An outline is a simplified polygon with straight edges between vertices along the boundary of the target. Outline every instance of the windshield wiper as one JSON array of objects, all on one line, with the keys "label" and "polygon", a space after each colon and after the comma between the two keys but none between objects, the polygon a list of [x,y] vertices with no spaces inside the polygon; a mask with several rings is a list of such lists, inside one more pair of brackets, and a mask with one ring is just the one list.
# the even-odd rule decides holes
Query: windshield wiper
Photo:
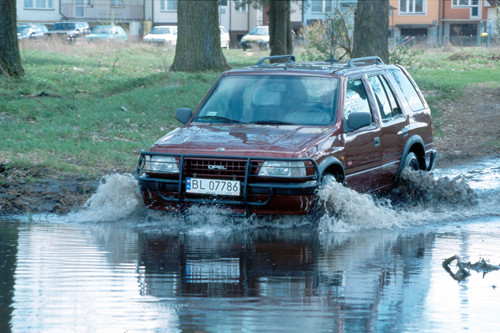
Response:
[{"label": "windshield wiper", "polygon": [[196,119],[198,120],[214,120],[225,123],[242,123],[242,122],[238,120],[220,116],[201,116]]},{"label": "windshield wiper", "polygon": [[262,120],[258,121],[255,121],[250,123],[258,124],[262,124],[279,125],[297,125],[296,123],[290,122],[286,122],[278,120]]}]

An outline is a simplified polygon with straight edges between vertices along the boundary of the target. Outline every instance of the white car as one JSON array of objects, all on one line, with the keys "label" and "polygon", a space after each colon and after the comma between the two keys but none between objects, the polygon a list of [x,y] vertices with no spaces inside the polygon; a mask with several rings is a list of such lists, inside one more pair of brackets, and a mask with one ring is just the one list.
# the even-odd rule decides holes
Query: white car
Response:
[{"label": "white car", "polygon": [[154,26],[150,33],[143,37],[143,41],[151,43],[164,44],[168,45],[175,46],[177,41],[177,26]]},{"label": "white car", "polygon": [[229,49],[230,45],[230,38],[229,34],[225,28],[224,26],[219,26],[220,30],[220,34],[221,46],[223,48]]},{"label": "white car", "polygon": [[244,36],[239,44],[244,50],[253,48],[257,48],[263,50],[267,50],[269,47],[269,30],[268,26],[258,26],[253,28],[249,33]]}]

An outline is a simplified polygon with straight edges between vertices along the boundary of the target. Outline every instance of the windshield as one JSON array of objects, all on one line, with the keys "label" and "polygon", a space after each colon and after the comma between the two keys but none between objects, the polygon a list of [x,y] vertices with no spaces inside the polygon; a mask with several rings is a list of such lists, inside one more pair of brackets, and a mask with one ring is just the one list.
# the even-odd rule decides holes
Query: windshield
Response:
[{"label": "windshield", "polygon": [[29,26],[18,26],[17,28],[17,32],[20,33],[28,33],[31,27]]},{"label": "windshield", "polygon": [[113,28],[111,27],[102,26],[98,26],[94,28],[92,32],[95,34],[112,34],[113,32]]},{"label": "windshield", "polygon": [[194,121],[204,122],[227,123],[239,123],[309,125],[328,125],[335,121],[336,115],[334,108],[338,83],[337,79],[329,77],[305,76],[255,75],[231,75],[221,79],[216,87],[196,116]]},{"label": "windshield", "polygon": [[255,28],[251,30],[248,34],[251,35],[267,35],[269,34],[268,29],[267,27],[255,27]]},{"label": "windshield", "polygon": [[51,30],[53,31],[58,30],[75,30],[75,24],[73,23],[58,23],[54,24]]},{"label": "windshield", "polygon": [[170,27],[154,27],[151,31],[150,33],[153,34],[171,34],[169,33],[175,34],[175,29],[171,29]]}]

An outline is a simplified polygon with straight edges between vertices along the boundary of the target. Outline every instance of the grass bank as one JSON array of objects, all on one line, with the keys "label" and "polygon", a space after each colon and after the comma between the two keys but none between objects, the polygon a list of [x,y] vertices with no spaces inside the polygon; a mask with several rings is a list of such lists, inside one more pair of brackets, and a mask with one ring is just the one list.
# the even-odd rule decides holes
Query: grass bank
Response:
[{"label": "grass bank", "polygon": [[[159,137],[179,125],[174,118],[175,110],[180,107],[195,107],[218,76],[219,72],[197,73],[176,73],[168,71],[174,56],[174,49],[138,44],[116,45],[94,45],[82,44],[72,45],[38,42],[21,45],[22,62],[26,72],[26,77],[16,79],[0,76],[0,165],[1,173],[22,178],[37,177],[48,174],[55,175],[76,174],[93,177],[112,172],[133,172],[139,151],[150,146]],[[430,50],[414,56],[409,69],[424,91],[433,110],[438,135],[446,135],[439,127],[444,123],[441,110],[447,102],[478,89],[480,84],[498,85],[500,76],[499,50],[473,49]],[[267,53],[261,52],[248,53],[241,50],[224,51],[231,68],[250,66]],[[300,61],[300,49],[297,54]]]}]

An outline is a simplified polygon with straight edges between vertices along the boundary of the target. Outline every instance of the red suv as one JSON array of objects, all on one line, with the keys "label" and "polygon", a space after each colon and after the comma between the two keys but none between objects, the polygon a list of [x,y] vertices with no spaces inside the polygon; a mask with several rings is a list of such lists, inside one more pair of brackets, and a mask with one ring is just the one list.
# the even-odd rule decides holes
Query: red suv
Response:
[{"label": "red suv", "polygon": [[408,72],[400,66],[384,64],[378,57],[356,58],[347,62],[296,62],[293,55],[262,58],[254,67],[227,71],[221,75],[194,112],[187,108],[177,109],[176,118],[185,125],[160,138],[149,150],[141,153],[136,173],[144,203],[148,209],[182,210],[190,205],[218,205],[231,208],[235,213],[264,215],[273,214],[308,214],[315,205],[317,190],[327,174],[348,186],[364,193],[390,189],[395,185],[403,168],[409,166],[415,169],[429,170],[433,168],[436,154],[432,144],[433,134],[430,110],[422,94]]}]

